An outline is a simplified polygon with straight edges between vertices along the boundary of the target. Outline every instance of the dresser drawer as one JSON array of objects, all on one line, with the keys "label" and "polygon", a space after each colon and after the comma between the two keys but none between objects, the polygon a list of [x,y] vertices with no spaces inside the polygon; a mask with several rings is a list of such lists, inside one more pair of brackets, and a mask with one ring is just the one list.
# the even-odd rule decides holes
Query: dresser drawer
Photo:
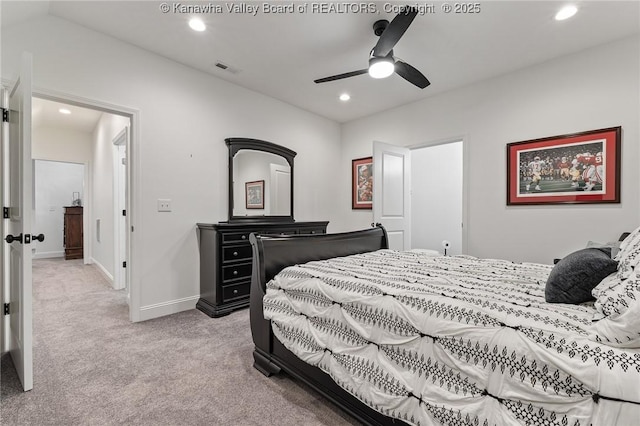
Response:
[{"label": "dresser drawer", "polygon": [[235,246],[223,247],[223,252],[222,261],[226,262],[247,259],[252,259],[252,250],[251,245],[247,244],[245,245],[239,245]]},{"label": "dresser drawer", "polygon": [[298,234],[324,234],[325,232],[324,228],[303,228],[298,230]]},{"label": "dresser drawer", "polygon": [[223,267],[223,281],[236,280],[242,278],[247,278],[251,277],[252,265],[251,263],[243,263],[241,264],[236,264],[228,266]]},{"label": "dresser drawer", "polygon": [[239,298],[248,296],[250,293],[250,281],[236,284],[222,286],[222,296],[223,302]]},{"label": "dresser drawer", "polygon": [[268,236],[271,235],[277,236],[294,235],[298,232],[297,231],[296,229],[280,229],[276,230],[268,230],[261,234]]},{"label": "dresser drawer", "polygon": [[234,233],[223,233],[222,236],[222,243],[224,244],[240,242],[249,242],[249,236],[251,232],[256,232],[254,231],[246,231],[248,232]]}]

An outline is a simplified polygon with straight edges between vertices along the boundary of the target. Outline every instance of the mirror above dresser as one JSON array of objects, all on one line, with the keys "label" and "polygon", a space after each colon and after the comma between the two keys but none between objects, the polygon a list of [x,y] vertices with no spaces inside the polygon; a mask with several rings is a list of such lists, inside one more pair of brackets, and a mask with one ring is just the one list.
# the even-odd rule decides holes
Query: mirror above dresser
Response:
[{"label": "mirror above dresser", "polygon": [[229,138],[225,139],[229,150],[229,221],[276,222],[294,222],[293,207],[294,161],[297,152],[270,142],[255,139],[243,138]]},{"label": "mirror above dresser", "polygon": [[200,258],[200,297],[195,307],[211,317],[220,317],[242,308],[248,307],[252,273],[253,255],[249,240],[250,233],[285,235],[316,234],[325,233],[329,221],[295,222],[294,217],[294,160],[296,152],[271,142],[247,138],[228,138],[224,140],[228,147],[229,158],[228,203],[228,221],[215,223],[198,223],[197,228]]}]

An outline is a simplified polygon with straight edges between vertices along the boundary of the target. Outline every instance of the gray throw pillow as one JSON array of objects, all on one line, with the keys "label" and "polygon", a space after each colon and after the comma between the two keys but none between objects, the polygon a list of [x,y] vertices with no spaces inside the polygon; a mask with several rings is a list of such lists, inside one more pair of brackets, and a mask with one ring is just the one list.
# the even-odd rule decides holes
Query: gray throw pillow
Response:
[{"label": "gray throw pillow", "polygon": [[610,248],[597,248],[593,247],[579,250],[568,255],[559,261],[552,270],[548,278],[545,289],[545,301],[552,303],[561,303],[576,304],[594,300],[591,291],[596,286],[607,276],[617,271],[617,262],[610,257]]}]

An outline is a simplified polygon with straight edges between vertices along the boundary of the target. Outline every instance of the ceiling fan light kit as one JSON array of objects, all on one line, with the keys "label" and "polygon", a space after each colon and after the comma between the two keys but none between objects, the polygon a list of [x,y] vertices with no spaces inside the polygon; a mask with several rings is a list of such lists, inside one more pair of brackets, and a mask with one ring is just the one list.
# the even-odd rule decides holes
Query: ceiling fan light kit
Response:
[{"label": "ceiling fan light kit", "polygon": [[394,73],[395,69],[394,63],[393,59],[388,57],[380,58],[372,57],[369,62],[368,72],[371,77],[377,79],[386,78],[390,76]]},{"label": "ceiling fan light kit", "polygon": [[370,55],[368,68],[349,72],[314,80],[315,83],[323,83],[352,77],[368,73],[372,77],[378,79],[389,77],[394,72],[410,83],[422,89],[430,85],[429,81],[419,70],[404,62],[393,57],[393,48],[406,31],[415,18],[418,13],[417,7],[405,7],[390,23],[386,20],[378,20],[373,25],[374,34],[379,37],[378,42],[371,51]]}]

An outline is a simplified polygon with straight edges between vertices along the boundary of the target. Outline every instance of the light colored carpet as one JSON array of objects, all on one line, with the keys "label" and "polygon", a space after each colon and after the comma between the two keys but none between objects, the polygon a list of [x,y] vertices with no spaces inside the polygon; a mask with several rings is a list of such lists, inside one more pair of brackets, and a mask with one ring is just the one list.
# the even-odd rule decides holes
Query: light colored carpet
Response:
[{"label": "light colored carpet", "polygon": [[140,323],[130,323],[124,291],[113,291],[93,265],[83,265],[82,260],[43,259],[34,261],[34,390],[23,393],[9,356],[2,357],[0,405],[0,424],[5,425],[290,425],[357,425],[356,421],[303,384],[283,375],[267,378],[254,369],[248,310],[241,310],[216,320],[194,310]]}]

